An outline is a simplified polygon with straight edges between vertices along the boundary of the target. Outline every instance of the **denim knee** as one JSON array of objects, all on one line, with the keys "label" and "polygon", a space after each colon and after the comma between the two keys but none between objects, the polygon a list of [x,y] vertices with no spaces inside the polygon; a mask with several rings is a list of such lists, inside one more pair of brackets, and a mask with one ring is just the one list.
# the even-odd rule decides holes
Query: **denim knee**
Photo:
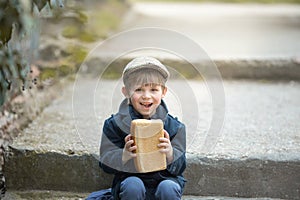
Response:
[{"label": "denim knee", "polygon": [[165,200],[167,199],[178,200],[176,199],[180,200],[182,195],[182,190],[179,184],[171,180],[165,180],[161,182],[160,183],[157,188],[155,195],[156,199],[161,200]]},{"label": "denim knee", "polygon": [[121,183],[120,188],[120,192],[119,196],[121,200],[134,200],[132,199],[140,200],[144,200],[145,198],[145,194],[146,190],[142,180],[140,178],[132,176],[127,178],[123,181]]}]

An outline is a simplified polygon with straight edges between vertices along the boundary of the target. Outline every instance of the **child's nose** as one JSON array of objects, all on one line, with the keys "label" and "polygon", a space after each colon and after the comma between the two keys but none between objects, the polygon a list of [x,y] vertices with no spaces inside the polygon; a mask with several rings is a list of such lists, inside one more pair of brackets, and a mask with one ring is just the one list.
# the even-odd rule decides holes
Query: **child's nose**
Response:
[{"label": "child's nose", "polygon": [[150,98],[151,96],[149,91],[144,91],[143,96],[143,98]]}]

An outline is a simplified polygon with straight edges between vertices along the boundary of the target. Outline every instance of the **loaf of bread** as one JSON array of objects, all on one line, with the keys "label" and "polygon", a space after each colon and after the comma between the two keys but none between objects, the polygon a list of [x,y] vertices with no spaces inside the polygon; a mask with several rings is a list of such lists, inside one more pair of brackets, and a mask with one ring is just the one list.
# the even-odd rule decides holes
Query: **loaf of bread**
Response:
[{"label": "loaf of bread", "polygon": [[136,152],[137,156],[134,160],[135,166],[138,172],[143,173],[157,171],[161,170],[166,169],[166,155],[158,151],[161,149],[156,146],[160,143],[159,138],[164,137],[163,123],[160,119],[152,120],[141,119],[137,119],[132,121],[131,126],[131,133],[133,137],[134,143],[137,147]]}]

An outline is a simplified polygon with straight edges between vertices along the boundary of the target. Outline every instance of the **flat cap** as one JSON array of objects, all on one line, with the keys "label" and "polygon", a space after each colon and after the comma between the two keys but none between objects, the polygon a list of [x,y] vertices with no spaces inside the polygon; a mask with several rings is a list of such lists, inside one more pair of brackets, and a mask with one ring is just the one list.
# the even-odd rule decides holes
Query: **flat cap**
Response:
[{"label": "flat cap", "polygon": [[138,57],[134,59],[127,64],[123,71],[123,81],[128,78],[130,74],[138,70],[143,69],[152,69],[156,70],[162,75],[166,82],[170,75],[169,72],[165,66],[158,60],[152,57]]}]

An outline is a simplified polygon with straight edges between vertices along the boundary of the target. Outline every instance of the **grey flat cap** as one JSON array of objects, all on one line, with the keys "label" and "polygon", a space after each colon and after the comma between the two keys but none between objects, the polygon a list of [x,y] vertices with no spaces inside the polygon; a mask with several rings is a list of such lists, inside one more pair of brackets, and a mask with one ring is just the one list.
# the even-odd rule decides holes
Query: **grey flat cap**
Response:
[{"label": "grey flat cap", "polygon": [[159,61],[156,59],[152,57],[138,57],[134,59],[127,64],[123,71],[123,80],[127,79],[130,74],[137,70],[146,68],[148,69],[152,69],[156,70],[161,73],[166,82],[170,75],[169,72],[165,66]]}]

